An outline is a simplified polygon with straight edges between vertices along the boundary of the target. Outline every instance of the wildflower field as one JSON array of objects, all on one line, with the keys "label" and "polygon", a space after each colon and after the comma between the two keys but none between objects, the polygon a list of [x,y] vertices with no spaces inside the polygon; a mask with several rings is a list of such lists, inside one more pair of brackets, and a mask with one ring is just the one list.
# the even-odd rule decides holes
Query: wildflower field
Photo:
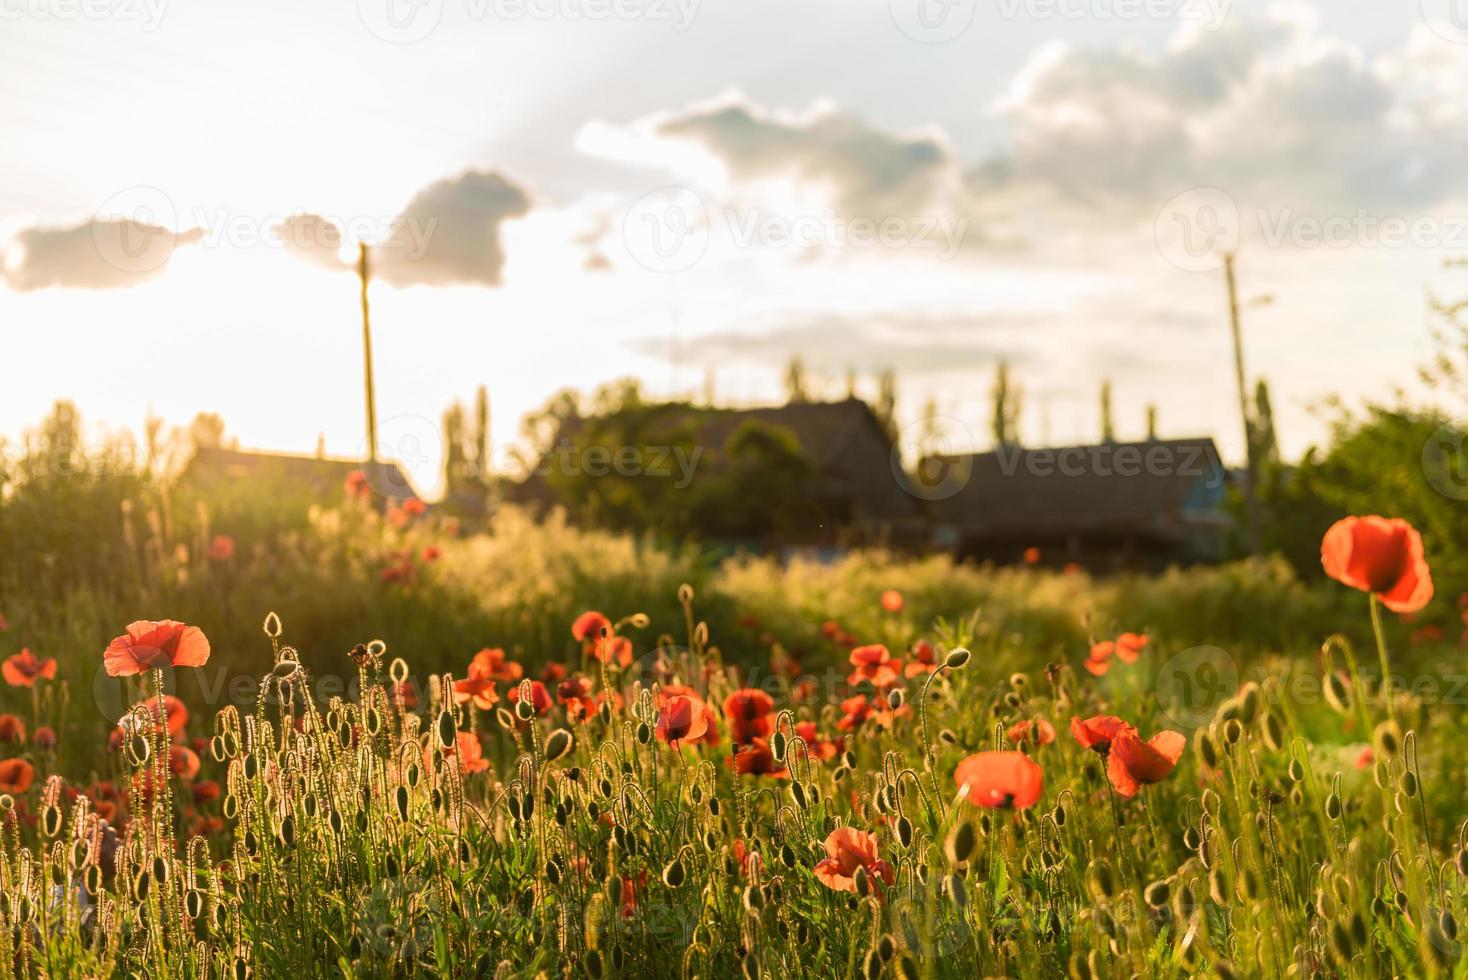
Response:
[{"label": "wildflower field", "polygon": [[0,963],[17,976],[897,976],[1468,976],[1457,927],[1468,906],[1459,647],[1411,621],[1432,599],[1431,556],[1406,522],[1352,517],[1323,533],[1325,584],[1308,587],[1264,562],[1099,583],[1082,574],[978,569],[867,553],[832,566],[737,558],[715,563],[619,537],[505,517],[485,535],[456,535],[425,514],[386,515],[349,503],[257,554],[235,537],[152,518],[130,532],[131,590],[51,590],[6,579],[0,874]]}]

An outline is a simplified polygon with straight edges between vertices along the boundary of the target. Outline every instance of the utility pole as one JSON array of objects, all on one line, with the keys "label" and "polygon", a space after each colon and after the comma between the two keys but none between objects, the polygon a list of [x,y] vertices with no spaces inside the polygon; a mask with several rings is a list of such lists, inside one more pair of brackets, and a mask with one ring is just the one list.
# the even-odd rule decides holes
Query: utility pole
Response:
[{"label": "utility pole", "polygon": [[360,283],[360,303],[362,319],[368,457],[368,464],[377,463],[377,430],[368,290],[370,275],[368,244],[359,241],[359,255],[357,267]]},{"label": "utility pole", "polygon": [[1246,458],[1244,491],[1247,526],[1247,538],[1250,555],[1258,556],[1262,550],[1262,533],[1260,507],[1257,495],[1257,462],[1255,458],[1254,434],[1249,409],[1242,345],[1239,304],[1237,294],[1233,252],[1224,255],[1224,262],[1233,344],[1236,381],[1245,441]]}]

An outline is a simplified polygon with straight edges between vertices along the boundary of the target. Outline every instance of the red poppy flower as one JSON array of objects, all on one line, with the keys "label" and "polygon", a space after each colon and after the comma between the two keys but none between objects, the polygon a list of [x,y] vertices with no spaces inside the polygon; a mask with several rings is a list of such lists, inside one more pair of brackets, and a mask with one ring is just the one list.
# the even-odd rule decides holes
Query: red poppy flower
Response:
[{"label": "red poppy flower", "polygon": [[343,485],[346,495],[350,498],[361,498],[370,495],[370,487],[365,473],[360,470],[354,470],[347,474]]},{"label": "red poppy flower", "polygon": [[895,684],[900,677],[901,661],[892,658],[886,646],[881,644],[869,644],[852,649],[848,660],[856,669],[848,676],[848,683],[855,685],[864,680],[870,681],[874,687],[881,689]]},{"label": "red poppy flower", "polygon": [[410,497],[403,501],[401,505],[402,512],[409,517],[414,517],[423,515],[426,511],[426,504],[420,499],[416,497]]},{"label": "red poppy flower", "polygon": [[500,700],[496,687],[496,681],[490,677],[482,675],[474,677],[471,664],[471,676],[453,683],[453,700],[460,704],[472,701],[476,708],[485,711],[489,710]]},{"label": "red poppy flower", "polygon": [[1024,564],[1032,566],[1039,563],[1041,556],[1041,552],[1039,547],[1031,546],[1024,549],[1022,556]]},{"label": "red poppy flower", "polygon": [[1322,564],[1327,575],[1351,587],[1374,594],[1391,611],[1401,613],[1415,612],[1425,607],[1432,598],[1433,586],[1420,535],[1406,520],[1374,516],[1348,517],[1337,522],[1326,532],[1322,544]]},{"label": "red poppy flower", "polygon": [[578,616],[572,625],[571,630],[573,638],[583,642],[600,638],[604,629],[609,630],[611,625],[610,620],[603,614],[594,610],[584,612]]},{"label": "red poppy flower", "polygon": [[749,848],[742,839],[736,838],[731,845],[731,852],[742,876],[747,877],[755,870],[763,867],[763,862],[758,852]]},{"label": "red poppy flower", "polygon": [[698,705],[703,716],[704,732],[701,738],[689,738],[689,741],[701,741],[706,744],[713,745],[719,741],[719,724],[714,708],[706,703],[698,691],[686,685],[677,683],[667,683],[659,686],[659,703],[660,707],[673,697],[686,697]]},{"label": "red poppy flower", "polygon": [[543,667],[540,676],[541,681],[548,685],[557,683],[567,677],[568,673],[568,669],[565,665],[558,662],[547,662]]},{"label": "red poppy flower", "polygon": [[705,705],[696,698],[680,695],[675,695],[665,700],[660,707],[655,734],[660,740],[673,745],[701,738],[708,729],[704,711]]},{"label": "red poppy flower", "polygon": [[104,651],[104,662],[108,676],[126,676],[165,666],[182,667],[200,667],[206,663],[210,654],[210,644],[200,629],[172,620],[157,621],[137,621],[128,625],[126,633],[114,639]]},{"label": "red poppy flower", "polygon": [[12,794],[20,794],[25,792],[30,788],[35,775],[33,766],[28,762],[22,759],[12,758],[0,762],[0,792]]},{"label": "red poppy flower", "polygon": [[1046,745],[1055,742],[1057,735],[1056,730],[1047,720],[1041,719],[1034,720],[1022,720],[1015,723],[1008,728],[1005,734],[1006,739],[1012,744],[1019,745],[1027,741],[1040,745]]},{"label": "red poppy flower", "polygon": [[565,708],[568,719],[572,721],[583,721],[595,713],[598,707],[598,701],[593,696],[592,682],[588,678],[579,675],[568,679],[557,685],[556,700]]},{"label": "red poppy flower", "polygon": [[905,605],[904,597],[900,591],[893,589],[888,589],[881,594],[880,601],[882,607],[884,611],[894,614],[901,612]]},{"label": "red poppy flower", "polygon": [[843,730],[852,730],[857,728],[868,719],[873,719],[884,728],[891,726],[894,717],[894,713],[884,698],[868,698],[861,695],[857,695],[842,701],[843,717],[837,721],[837,727]]},{"label": "red poppy flower", "polygon": [[518,662],[507,660],[504,650],[500,648],[485,648],[478,652],[471,661],[468,670],[469,676],[481,676],[508,683],[520,680],[524,669]]},{"label": "red poppy flower", "polygon": [[1094,716],[1084,720],[1073,717],[1071,721],[1071,731],[1073,736],[1082,747],[1091,749],[1103,755],[1110,751],[1114,739],[1124,732],[1135,733],[1135,728],[1120,718],[1113,716]]},{"label": "red poppy flower", "polygon": [[420,701],[416,683],[411,678],[402,682],[394,684],[393,689],[394,697],[404,710],[415,710],[419,705]]},{"label": "red poppy flower", "polygon": [[896,878],[890,865],[878,857],[877,839],[873,834],[848,827],[838,827],[824,841],[827,857],[816,864],[813,870],[816,878],[829,888],[837,891],[856,892],[854,877],[857,867],[863,868],[874,886],[880,889],[881,884],[892,885]]},{"label": "red poppy flower", "polygon": [[186,780],[192,779],[199,773],[201,762],[197,754],[190,748],[180,745],[171,745],[169,752],[169,769],[172,774]]},{"label": "red poppy flower", "polygon": [[623,918],[631,918],[635,913],[639,903],[639,896],[645,892],[648,875],[647,871],[643,869],[635,879],[624,876],[621,878],[622,886],[620,908],[620,913]]},{"label": "red poppy flower", "polygon": [[0,743],[24,743],[26,739],[26,727],[22,719],[13,713],[0,714]]},{"label": "red poppy flower", "polygon": [[788,770],[774,759],[773,753],[765,738],[754,738],[749,744],[739,747],[730,760],[730,764],[736,773],[742,775],[761,775],[779,778],[789,778]]},{"label": "red poppy flower", "polygon": [[1125,632],[1116,638],[1115,649],[1117,658],[1127,664],[1135,663],[1139,658],[1141,650],[1147,646],[1149,639],[1145,634],[1139,634],[1131,632]]},{"label": "red poppy flower", "polygon": [[58,743],[58,736],[54,729],[48,726],[39,726],[32,735],[32,743],[38,750],[47,751],[54,750]]},{"label": "red poppy flower", "polygon": [[[537,715],[545,716],[553,705],[553,701],[547,688],[541,681],[535,680],[529,682],[531,687],[531,703]],[[512,705],[520,700],[520,684],[509,688],[507,692],[507,699]]]},{"label": "red poppy flower", "polygon": [[940,665],[936,659],[936,652],[932,644],[925,640],[919,640],[911,646],[910,657],[904,671],[905,677],[912,678],[929,674],[936,670]]},{"label": "red poppy flower", "polygon": [[1103,676],[1110,669],[1110,661],[1115,652],[1115,641],[1106,640],[1093,644],[1084,665],[1086,670],[1096,676]]},{"label": "red poppy flower", "polygon": [[821,626],[821,633],[823,637],[833,640],[841,633],[841,629],[838,623],[834,620],[827,619]]},{"label": "red poppy flower", "polygon": [[1121,732],[1113,739],[1107,761],[1107,775],[1113,787],[1120,796],[1134,797],[1143,785],[1159,782],[1172,772],[1187,744],[1186,737],[1175,731],[1162,731],[1144,743],[1132,729]]},{"label": "red poppy flower", "polygon": [[37,679],[54,679],[57,672],[57,661],[53,658],[40,659],[28,648],[22,648],[19,652],[6,659],[0,666],[0,674],[8,685],[15,687],[32,687]]},{"label": "red poppy flower", "polygon": [[1375,762],[1375,754],[1371,746],[1365,746],[1354,760],[1355,767],[1362,770],[1370,768]]},{"label": "red poppy flower", "polygon": [[209,559],[218,562],[224,562],[229,560],[233,557],[235,550],[235,541],[228,535],[218,534],[213,537],[207,552]]},{"label": "red poppy flower", "polygon": [[218,782],[212,779],[193,782],[189,787],[191,795],[195,804],[200,805],[207,803],[221,796],[221,788]]},{"label": "red poppy flower", "polygon": [[138,702],[129,713],[141,711],[145,717],[152,718],[157,731],[162,732],[166,722],[166,729],[170,736],[177,736],[185,727],[189,717],[189,713],[183,701],[175,696],[165,694],[163,698],[164,702],[161,718],[157,698],[151,698]]},{"label": "red poppy flower", "polygon": [[1043,792],[1044,780],[1042,768],[1021,751],[983,751],[963,759],[956,768],[954,777],[965,799],[975,805],[991,808],[1008,808],[1023,809],[1036,804]]},{"label": "red poppy flower", "polygon": [[442,554],[441,550],[438,546],[432,545],[428,545],[423,548],[421,552],[421,559],[426,563],[430,563],[439,559]]},{"label": "red poppy flower", "polygon": [[756,738],[768,738],[773,731],[774,719],[770,716],[774,709],[774,702],[770,695],[762,690],[746,688],[737,690],[728,696],[723,703],[723,711],[731,726],[731,739],[736,743],[747,743]]},{"label": "red poppy flower", "polygon": [[473,732],[459,731],[456,736],[456,743],[461,771],[468,776],[489,769],[489,762],[483,756],[482,747],[478,738]]},{"label": "red poppy flower", "polygon": [[817,724],[813,721],[796,722],[795,729],[796,735],[806,743],[807,750],[815,757],[824,761],[832,760],[840,752],[840,746],[838,742],[824,739],[819,736]]}]

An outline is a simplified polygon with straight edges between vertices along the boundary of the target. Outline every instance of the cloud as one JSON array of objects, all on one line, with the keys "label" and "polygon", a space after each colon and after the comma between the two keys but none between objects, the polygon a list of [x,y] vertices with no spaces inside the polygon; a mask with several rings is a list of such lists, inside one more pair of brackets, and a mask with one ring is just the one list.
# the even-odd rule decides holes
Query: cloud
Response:
[{"label": "cloud", "polygon": [[[531,201],[523,190],[497,173],[472,170],[437,181],[417,193],[381,236],[373,236],[367,228],[363,237],[375,240],[371,256],[373,276],[397,286],[424,285],[499,285],[506,258],[501,237],[501,224],[529,213]],[[352,269],[355,260],[341,254],[345,236],[338,222],[315,213],[294,214],[273,229],[288,254],[325,268]]]},{"label": "cloud", "polygon": [[[1398,53],[1371,60],[1352,44],[1320,35],[1316,18],[1292,6],[1274,8],[1267,17],[1232,16],[1217,32],[1186,27],[1160,56],[1125,50],[1090,51],[1053,43],[1037,51],[990,110],[1007,124],[1012,148],[971,171],[970,188],[984,198],[1040,189],[1064,206],[1151,219],[1160,203],[1187,187],[1219,186],[1244,206],[1329,210],[1430,207],[1464,191],[1462,118],[1433,120],[1418,111],[1422,84]],[[1452,67],[1459,91],[1468,76],[1460,59]]]},{"label": "cloud", "polygon": [[129,218],[96,218],[67,227],[22,226],[0,245],[0,276],[12,290],[27,291],[54,287],[92,289],[133,287],[163,274],[176,248],[200,241],[204,233],[198,227],[181,232]]},{"label": "cloud", "polygon": [[[762,332],[735,328],[681,340],[675,353],[680,361],[713,364],[735,361],[777,367],[798,356],[811,371],[831,377],[843,376],[847,370],[873,373],[889,367],[910,374],[962,371],[989,366],[1002,361],[1021,363],[1032,357],[1023,336],[1045,320],[1040,314],[916,314],[890,312],[865,315],[820,314],[789,318]],[[636,352],[661,357],[670,356],[667,337],[646,337],[629,342]]]}]

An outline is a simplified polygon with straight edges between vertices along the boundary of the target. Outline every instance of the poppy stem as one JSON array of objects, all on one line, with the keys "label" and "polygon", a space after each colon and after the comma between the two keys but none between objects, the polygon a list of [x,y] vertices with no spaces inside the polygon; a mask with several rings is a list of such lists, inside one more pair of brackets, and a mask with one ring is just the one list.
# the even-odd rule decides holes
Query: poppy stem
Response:
[{"label": "poppy stem", "polygon": [[1391,721],[1396,721],[1388,656],[1381,617],[1379,600],[1373,592],[1369,597],[1372,626],[1380,662],[1382,691],[1386,702],[1388,716]]}]

